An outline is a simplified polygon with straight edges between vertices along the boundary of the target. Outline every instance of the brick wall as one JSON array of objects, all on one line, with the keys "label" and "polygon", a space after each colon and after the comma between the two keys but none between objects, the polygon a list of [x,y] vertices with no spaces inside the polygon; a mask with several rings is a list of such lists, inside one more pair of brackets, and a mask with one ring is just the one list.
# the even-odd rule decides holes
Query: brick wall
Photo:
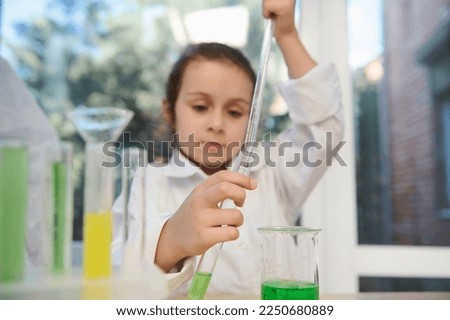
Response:
[{"label": "brick wall", "polygon": [[403,244],[450,245],[450,222],[439,219],[436,212],[435,162],[436,148],[434,139],[435,129],[435,116],[433,103],[428,86],[426,68],[416,62],[416,54],[421,46],[434,34],[442,20],[442,14],[449,5],[449,0],[384,0],[385,32],[385,77],[387,92],[387,105],[389,116],[389,137],[392,177],[392,210],[394,222],[394,243]]}]

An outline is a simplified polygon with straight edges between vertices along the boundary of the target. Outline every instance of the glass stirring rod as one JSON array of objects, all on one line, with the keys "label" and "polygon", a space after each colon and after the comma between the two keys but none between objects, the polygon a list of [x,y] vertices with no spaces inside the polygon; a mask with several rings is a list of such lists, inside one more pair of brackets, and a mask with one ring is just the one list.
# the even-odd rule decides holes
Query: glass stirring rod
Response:
[{"label": "glass stirring rod", "polygon": [[[273,31],[272,28],[272,20],[268,19],[266,22],[265,30],[260,57],[256,82],[252,100],[250,114],[243,147],[239,153],[232,167],[232,171],[247,175],[249,174],[250,168],[254,159],[251,155],[253,151],[262,107],[263,95],[263,91],[266,80],[266,73],[271,47]],[[189,289],[187,299],[195,300],[199,300],[203,299],[209,285],[215,265],[222,247],[224,243],[217,243],[206,251],[201,257]],[[220,208],[235,208],[234,202],[228,199],[221,203]]]}]

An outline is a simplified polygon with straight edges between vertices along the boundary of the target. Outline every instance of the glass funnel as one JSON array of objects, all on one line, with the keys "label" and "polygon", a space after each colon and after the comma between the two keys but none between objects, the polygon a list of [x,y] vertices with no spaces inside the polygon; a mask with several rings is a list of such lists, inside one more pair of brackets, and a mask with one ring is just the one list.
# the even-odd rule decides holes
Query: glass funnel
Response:
[{"label": "glass funnel", "polygon": [[69,112],[68,116],[86,143],[85,150],[84,210],[83,236],[84,240],[83,255],[83,274],[85,279],[108,278],[111,274],[111,258],[110,249],[112,237],[112,207],[114,196],[114,183],[115,177],[114,158],[111,162],[111,147],[105,143],[116,140],[133,117],[134,113],[124,109],[103,107],[105,108],[79,108],[73,111]]}]

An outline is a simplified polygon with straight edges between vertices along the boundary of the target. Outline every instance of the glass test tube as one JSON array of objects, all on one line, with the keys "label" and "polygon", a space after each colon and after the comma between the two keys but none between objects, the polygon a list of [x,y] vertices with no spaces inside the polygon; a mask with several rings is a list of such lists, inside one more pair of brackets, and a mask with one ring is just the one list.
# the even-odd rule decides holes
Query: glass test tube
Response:
[{"label": "glass test tube", "polygon": [[[140,268],[142,263],[143,255],[142,249],[143,245],[143,237],[144,231],[140,230],[137,234],[142,237],[139,239],[131,239],[129,229],[132,222],[129,210],[132,181],[137,170],[146,166],[147,162],[147,150],[134,147],[124,148],[123,151],[121,176],[121,195],[123,198],[123,205],[122,212],[124,213],[123,218],[123,222],[122,265],[124,273],[131,272]],[[145,192],[142,193],[142,201],[140,204],[139,212],[144,218],[145,212]]]},{"label": "glass test tube", "polygon": [[24,141],[9,140],[5,141],[0,141],[0,283],[11,283],[23,281],[25,264],[26,228],[26,220],[28,205],[28,173],[29,169],[28,158],[28,149]]},{"label": "glass test tube", "polygon": [[68,142],[61,142],[54,146],[50,147],[50,155],[49,168],[51,191],[51,207],[49,219],[51,240],[50,238],[50,257],[51,255],[50,269],[53,274],[64,274],[70,270],[72,255],[72,250],[73,212],[73,177],[72,173],[73,163],[73,151],[72,144]]},{"label": "glass test tube", "polygon": [[[233,168],[233,171],[248,175],[250,163],[251,160],[248,155],[252,152],[256,137],[262,106],[263,96],[263,92],[266,80],[266,72],[271,49],[273,30],[273,24],[270,18],[266,22],[265,30],[260,57],[256,82],[252,100],[251,109],[244,142],[243,151],[240,152]],[[206,251],[202,256],[197,267],[196,272],[190,286],[187,298],[194,300],[200,300],[204,298],[211,279],[216,262],[222,247],[224,243],[218,243]],[[234,202],[226,200],[221,203],[221,208],[235,208]]]}]

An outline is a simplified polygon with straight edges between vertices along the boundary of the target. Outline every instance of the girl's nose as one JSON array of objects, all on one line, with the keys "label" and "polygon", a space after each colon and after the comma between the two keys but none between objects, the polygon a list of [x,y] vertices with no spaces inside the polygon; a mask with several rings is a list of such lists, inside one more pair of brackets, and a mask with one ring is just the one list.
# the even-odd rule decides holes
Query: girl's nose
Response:
[{"label": "girl's nose", "polygon": [[224,118],[221,112],[212,112],[208,120],[208,130],[219,132],[225,131],[224,130]]}]

